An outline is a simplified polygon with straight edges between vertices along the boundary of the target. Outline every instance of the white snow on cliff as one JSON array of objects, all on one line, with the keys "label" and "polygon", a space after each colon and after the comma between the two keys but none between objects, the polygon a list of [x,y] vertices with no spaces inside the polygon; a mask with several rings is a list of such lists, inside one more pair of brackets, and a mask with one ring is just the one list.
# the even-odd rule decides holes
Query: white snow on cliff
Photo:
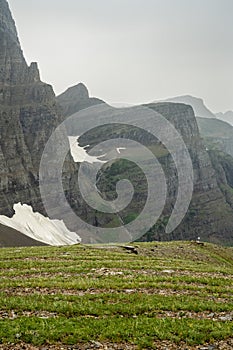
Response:
[{"label": "white snow on cliff", "polygon": [[78,141],[79,137],[80,136],[70,136],[68,137],[69,141],[71,154],[73,158],[74,162],[85,162],[85,161],[92,164],[95,162],[106,163],[106,161],[101,161],[99,158],[103,157],[105,155],[103,155],[99,157],[89,156],[85,148],[89,147],[89,145],[82,147],[80,146]]},{"label": "white snow on cliff", "polygon": [[7,216],[0,215],[0,223],[6,226],[13,228],[31,238],[49,245],[55,246],[66,245],[70,245],[80,243],[81,239],[76,233],[68,230],[63,221],[57,220],[51,220],[39,213],[33,212],[32,207],[28,205],[19,203],[14,205],[14,209],[15,213],[12,218],[5,217]]}]

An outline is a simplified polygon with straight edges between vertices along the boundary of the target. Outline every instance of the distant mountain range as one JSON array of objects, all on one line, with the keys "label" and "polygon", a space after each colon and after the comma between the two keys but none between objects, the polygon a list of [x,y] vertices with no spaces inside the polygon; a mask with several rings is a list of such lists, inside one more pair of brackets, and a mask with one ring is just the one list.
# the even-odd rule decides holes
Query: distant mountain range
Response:
[{"label": "distant mountain range", "polygon": [[210,111],[205,105],[203,99],[199,98],[189,95],[183,95],[185,96],[180,96],[169,98],[162,101],[164,101],[168,102],[181,103],[189,105],[191,105],[194,111],[196,117],[212,118],[216,118],[215,114]]},{"label": "distant mountain range", "polygon": [[232,125],[233,125],[233,111],[228,111],[224,113],[220,112],[218,113],[216,113],[216,117],[219,119],[224,121]]},{"label": "distant mountain range", "polygon": [[189,105],[191,105],[194,111],[196,117],[207,118],[211,118],[215,119],[216,118],[224,121],[232,125],[233,125],[233,111],[228,111],[224,113],[222,112],[217,113],[213,113],[205,104],[204,100],[201,98],[195,97],[191,95],[181,95],[183,96],[179,96],[168,98],[162,101],[178,103],[183,103]]},{"label": "distant mountain range", "polygon": [[206,147],[209,149],[215,149],[220,150],[225,152],[233,157],[233,112],[229,111],[225,113],[219,113],[215,114],[208,108],[206,106],[203,99],[199,98],[189,95],[183,95],[185,96],[180,96],[169,98],[165,100],[166,102],[177,103],[183,103],[189,105],[193,108],[197,121],[201,136],[205,139]]}]

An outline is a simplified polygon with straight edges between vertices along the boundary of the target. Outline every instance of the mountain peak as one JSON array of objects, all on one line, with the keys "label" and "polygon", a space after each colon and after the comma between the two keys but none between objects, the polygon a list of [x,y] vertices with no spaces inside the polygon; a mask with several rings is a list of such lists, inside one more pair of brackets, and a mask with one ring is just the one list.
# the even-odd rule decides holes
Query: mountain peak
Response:
[{"label": "mountain peak", "polygon": [[188,95],[181,95],[176,97],[179,98],[183,98],[189,100],[193,100],[198,101],[204,103],[204,100],[202,98],[190,95],[191,94],[186,94]]},{"label": "mountain peak", "polygon": [[69,116],[81,110],[82,109],[87,108],[93,106],[97,104],[103,103],[105,102],[97,98],[93,98],[89,97],[89,93],[87,87],[82,83],[78,83],[77,85],[70,87],[64,92],[61,95],[57,96],[57,100],[59,104],[62,108],[63,114],[65,116]]},{"label": "mountain peak", "polygon": [[34,62],[28,67],[22,51],[18,37],[17,31],[14,20],[11,13],[9,6],[6,0],[0,0],[0,84],[7,87],[11,85],[18,85],[29,84],[37,82],[40,82],[40,77],[38,68],[36,63]]},{"label": "mountain peak", "polygon": [[0,20],[0,29],[2,33],[1,35],[1,37],[3,33],[8,33],[9,36],[10,34],[12,39],[14,39],[19,45],[19,41],[18,37],[15,23],[13,18],[8,4],[6,0],[0,0],[0,15],[1,13]]},{"label": "mountain peak", "polygon": [[14,20],[13,20],[9,6],[6,0],[0,0],[0,83],[5,84],[13,84],[20,83],[24,81],[25,72],[27,68],[27,65],[23,55],[22,49],[21,49]]},{"label": "mountain peak", "polygon": [[89,93],[87,87],[81,82],[74,86],[70,87],[64,92],[60,95],[60,98],[72,100],[75,98],[77,100],[88,100],[89,98]]}]

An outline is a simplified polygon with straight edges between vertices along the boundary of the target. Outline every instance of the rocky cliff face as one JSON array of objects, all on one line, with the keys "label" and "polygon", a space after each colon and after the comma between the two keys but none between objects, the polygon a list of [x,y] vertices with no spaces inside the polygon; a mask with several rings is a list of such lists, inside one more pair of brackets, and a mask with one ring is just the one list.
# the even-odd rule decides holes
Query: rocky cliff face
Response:
[{"label": "rocky cliff face", "polygon": [[[81,138],[81,142],[83,146],[89,144],[91,147],[100,142],[110,138],[121,137],[129,138],[144,144],[152,150],[159,160],[162,165],[167,178],[168,192],[168,196],[162,216],[157,224],[142,239],[147,240],[195,239],[199,236],[203,239],[215,242],[227,244],[233,241],[232,228],[233,222],[232,207],[221,185],[229,182],[220,180],[220,171],[212,166],[211,160],[204,144],[200,137],[198,127],[193,109],[187,105],[176,103],[166,103],[168,102],[146,105],[150,108],[161,114],[169,120],[181,134],[189,150],[193,162],[194,178],[194,189],[193,198],[188,213],[178,228],[171,234],[165,234],[165,227],[174,205],[177,191],[177,172],[171,156],[163,146],[155,139],[149,135],[131,127],[102,127],[88,134]],[[93,211],[83,202],[79,202],[80,196],[78,194],[76,202],[72,202],[79,216],[80,215],[94,225],[107,227],[120,225],[122,222],[127,223],[136,217],[141,211],[146,200],[147,192],[145,181],[141,172],[138,168],[126,161],[119,160],[110,165],[103,166],[103,169],[98,180],[99,187],[104,197],[111,200],[115,198],[115,184],[121,178],[127,178],[131,180],[135,189],[135,194],[132,203],[123,211],[116,215],[111,214],[105,215]],[[74,180],[72,182],[71,193],[77,194],[78,190]],[[226,166],[220,168],[225,175]]]},{"label": "rocky cliff face", "polygon": [[[32,206],[33,210],[46,215],[40,195],[39,184],[39,167],[42,153],[46,143],[56,127],[64,118],[51,86],[41,81],[37,63],[33,62],[28,66],[23,56],[14,22],[7,1],[0,0],[0,122],[0,215],[13,216],[13,204],[20,202]],[[69,105],[70,98],[76,96],[80,109],[89,106],[89,96],[85,87],[80,85],[74,89],[69,89],[67,95],[61,97],[71,112]],[[15,232],[10,231],[1,225],[0,230],[4,235],[0,240],[0,245],[19,245]],[[68,179],[64,190],[68,192],[70,184],[69,179],[78,168],[68,155],[64,171],[64,177]],[[22,245],[34,242],[20,234]],[[8,238],[4,239],[6,232],[9,233]],[[74,108],[78,108],[76,100]],[[55,213],[60,211],[54,208]],[[75,187],[75,194],[78,192]]]},{"label": "rocky cliff face", "polygon": [[12,207],[14,203],[20,202],[31,204],[38,209],[42,210],[39,193],[38,184],[38,168],[42,151],[47,140],[58,121],[57,110],[54,92],[51,86],[41,82],[38,68],[36,63],[32,63],[29,67],[24,58],[19,42],[14,22],[11,15],[7,2],[4,0],[0,0],[0,114],[0,214],[13,215]]},{"label": "rocky cliff face", "polygon": [[[35,211],[45,214],[39,191],[38,172],[41,156],[46,142],[56,126],[66,117],[82,109],[103,101],[91,98],[83,83],[69,89],[56,99],[52,87],[41,82],[37,64],[33,63],[28,67],[21,50],[15,26],[6,0],[0,0],[0,177],[0,214],[13,215],[13,204],[20,202],[31,205]],[[188,105],[164,103],[147,105],[171,121],[183,137],[190,152],[193,163],[195,178],[194,194],[190,209],[181,225],[170,235],[164,234],[164,228],[175,201],[177,190],[177,176],[175,167],[170,156],[165,148],[154,138],[135,129],[120,126],[100,128],[83,136],[80,141],[82,146],[89,144],[91,146],[112,137],[127,137],[143,143],[153,151],[161,163],[166,174],[168,185],[168,196],[162,217],[158,223],[143,239],[190,239],[199,236],[203,239],[223,243],[233,243],[232,229],[233,225],[233,213],[232,204],[221,187],[223,183],[231,188],[231,182],[226,175],[227,160],[221,161],[220,167],[213,168],[208,154],[200,138],[197,125],[192,108]],[[115,185],[120,177],[132,179],[135,184],[136,192],[132,204],[124,211],[115,216],[111,214],[107,215],[97,212],[86,205],[79,192],[77,181],[78,167],[69,154],[65,161],[63,177],[64,188],[68,200],[76,213],[92,225],[113,227],[131,221],[141,209],[146,197],[146,188],[143,182],[143,174],[133,165],[120,160],[104,167],[99,177],[99,185],[104,197],[111,199],[115,196]],[[65,222],[70,230],[77,230],[76,222]],[[54,208],[55,217],[58,209]],[[218,156],[216,162],[220,162]],[[59,105],[63,113],[63,117]]]},{"label": "rocky cliff face", "polygon": [[[169,239],[173,239],[193,238],[199,236],[203,239],[221,243],[233,242],[232,226],[233,220],[231,207],[226,197],[221,188],[221,181],[219,181],[219,173],[216,168],[213,168],[212,161],[200,137],[197,124],[193,110],[190,106],[177,104],[163,104],[151,105],[150,107],[162,114],[173,123],[177,130],[179,130],[189,150],[192,159],[194,174],[194,191],[193,196],[188,213],[179,227],[170,235],[165,235],[162,229],[154,228],[150,234],[152,238]],[[169,175],[173,180],[169,181],[171,185],[170,193],[174,193],[174,185],[175,173],[173,168],[169,167]],[[164,212],[164,219],[169,213],[168,206]],[[162,161],[166,163],[167,156]],[[223,173],[225,173],[227,166],[224,170],[222,166]],[[231,186],[230,181],[226,182]],[[157,233],[161,230],[162,234]]]},{"label": "rocky cliff face", "polygon": [[0,41],[0,45],[1,49],[0,56],[0,84],[22,83],[24,78],[26,74],[27,66],[22,53],[17,35],[15,24],[12,18],[7,2],[4,0],[0,0],[0,7],[1,11],[0,22],[0,34],[1,32]]}]

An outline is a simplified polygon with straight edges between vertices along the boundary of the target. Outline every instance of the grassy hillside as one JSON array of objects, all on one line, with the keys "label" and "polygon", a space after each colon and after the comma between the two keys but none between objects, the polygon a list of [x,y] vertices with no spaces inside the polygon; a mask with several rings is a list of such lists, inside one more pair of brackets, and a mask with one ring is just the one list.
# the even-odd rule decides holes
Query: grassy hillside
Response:
[{"label": "grassy hillside", "polygon": [[166,243],[136,243],[136,254],[117,246],[98,246],[44,247],[0,249],[0,349],[147,349],[200,349],[200,345],[209,343],[209,349],[233,349],[233,297],[232,293],[233,283],[233,249],[216,246],[207,243],[203,245],[192,242],[170,242]]}]

